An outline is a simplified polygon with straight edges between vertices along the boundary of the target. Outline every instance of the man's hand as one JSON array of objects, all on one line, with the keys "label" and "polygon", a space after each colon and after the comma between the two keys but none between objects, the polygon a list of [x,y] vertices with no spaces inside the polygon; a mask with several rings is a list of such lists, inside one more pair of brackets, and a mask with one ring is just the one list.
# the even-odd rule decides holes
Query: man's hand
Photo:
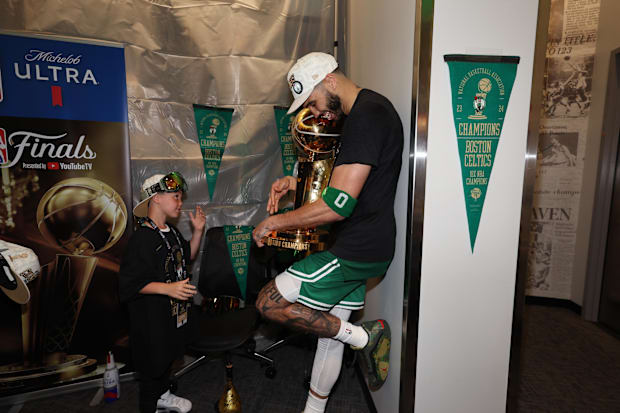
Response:
[{"label": "man's hand", "polygon": [[196,287],[189,283],[189,278],[184,280],[165,284],[165,294],[172,298],[185,301],[189,299],[196,294]]},{"label": "man's hand", "polygon": [[268,217],[256,226],[253,232],[253,237],[258,247],[264,247],[263,239],[268,233],[274,229],[272,225],[272,221],[273,221],[272,217]]},{"label": "man's hand", "polygon": [[289,191],[296,191],[297,178],[290,176],[286,176],[275,181],[272,185],[267,206],[267,210],[270,215],[274,214],[279,210],[278,204],[280,199]]},{"label": "man's hand", "polygon": [[196,206],[196,210],[194,215],[191,211],[189,213],[189,217],[194,229],[194,231],[198,231],[202,232],[205,226],[206,222],[206,217],[202,209],[197,205]]}]

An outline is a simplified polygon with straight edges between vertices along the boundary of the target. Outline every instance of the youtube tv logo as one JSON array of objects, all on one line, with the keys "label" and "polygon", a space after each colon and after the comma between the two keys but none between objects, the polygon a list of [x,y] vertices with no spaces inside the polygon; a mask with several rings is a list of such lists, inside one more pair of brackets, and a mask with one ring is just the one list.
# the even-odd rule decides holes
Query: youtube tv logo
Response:
[{"label": "youtube tv logo", "polygon": [[50,170],[58,170],[60,169],[59,162],[47,162],[47,169]]}]

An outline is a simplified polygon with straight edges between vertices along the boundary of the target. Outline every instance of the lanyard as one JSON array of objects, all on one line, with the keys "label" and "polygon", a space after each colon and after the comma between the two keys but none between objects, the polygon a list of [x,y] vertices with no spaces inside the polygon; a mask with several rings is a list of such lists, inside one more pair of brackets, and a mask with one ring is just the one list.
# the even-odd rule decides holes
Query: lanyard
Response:
[{"label": "lanyard", "polygon": [[[180,249],[182,260],[182,276],[180,279],[177,272],[177,282],[187,278],[187,274],[185,258],[183,247],[179,236],[176,231],[172,226],[168,225],[168,226],[175,237]],[[172,255],[172,248],[168,240],[161,230],[149,217],[145,217],[145,221],[147,221],[153,228],[158,233],[165,243],[169,254]],[[165,275],[169,278],[169,273]]]}]

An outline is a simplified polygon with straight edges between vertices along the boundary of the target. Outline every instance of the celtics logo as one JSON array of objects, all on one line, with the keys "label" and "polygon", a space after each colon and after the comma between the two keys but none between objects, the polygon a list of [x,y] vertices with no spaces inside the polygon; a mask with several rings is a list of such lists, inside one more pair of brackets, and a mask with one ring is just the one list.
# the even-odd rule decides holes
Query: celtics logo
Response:
[{"label": "celtics logo", "polygon": [[300,81],[296,81],[294,75],[292,75],[289,79],[289,84],[293,93],[297,94],[298,95],[302,93],[303,91],[303,86]]}]

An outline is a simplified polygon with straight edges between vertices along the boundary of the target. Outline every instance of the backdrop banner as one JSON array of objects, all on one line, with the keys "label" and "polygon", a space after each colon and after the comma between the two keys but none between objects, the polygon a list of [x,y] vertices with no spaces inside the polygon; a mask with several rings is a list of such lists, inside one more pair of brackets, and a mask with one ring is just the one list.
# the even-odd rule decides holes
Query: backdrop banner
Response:
[{"label": "backdrop banner", "polygon": [[471,248],[473,253],[487,189],[513,84],[515,79],[519,57],[511,56],[445,55],[444,59],[449,65],[452,96],[452,106],[462,173],[466,210],[468,220]]},{"label": "backdrop banner", "polygon": [[193,106],[198,138],[203,159],[203,163],[207,181],[210,199],[212,200],[221,161],[225,149],[234,109],[211,107],[195,104]]},{"label": "backdrop banner", "polygon": [[0,210],[0,235],[4,269],[0,274],[4,294],[0,294],[0,336],[0,396],[91,377],[103,373],[107,350],[115,351],[122,367],[126,363],[127,327],[118,299],[118,272],[129,220],[127,204],[131,201],[124,49],[119,44],[79,42],[53,37],[0,34],[0,171],[2,178]]}]

